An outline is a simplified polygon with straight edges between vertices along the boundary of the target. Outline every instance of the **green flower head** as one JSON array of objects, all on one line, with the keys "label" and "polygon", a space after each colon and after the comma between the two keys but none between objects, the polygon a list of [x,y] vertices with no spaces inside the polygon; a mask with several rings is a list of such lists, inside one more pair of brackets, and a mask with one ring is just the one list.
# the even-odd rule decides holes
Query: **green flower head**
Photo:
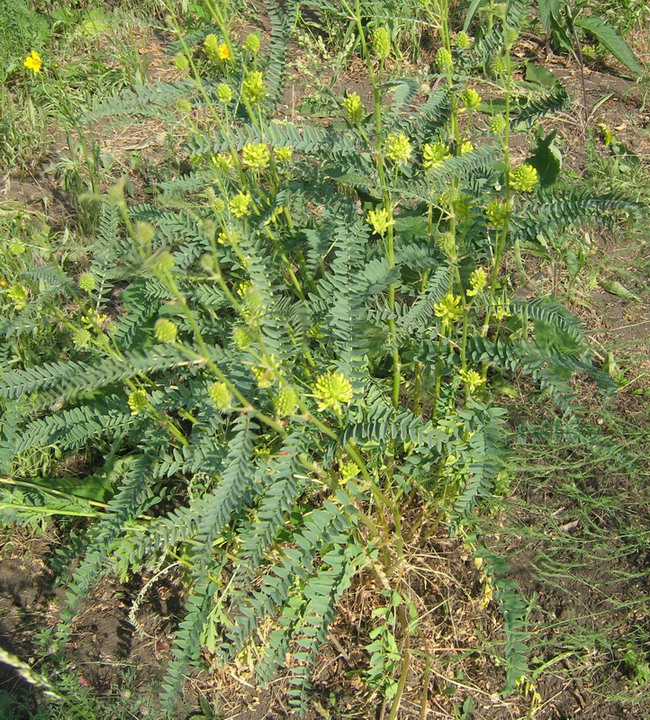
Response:
[{"label": "green flower head", "polygon": [[252,368],[252,372],[260,389],[271,387],[276,382],[280,368],[280,366],[274,355],[272,354],[265,357],[262,365]]},{"label": "green flower head", "polygon": [[189,66],[189,61],[187,57],[184,53],[178,53],[174,56],[173,63],[175,68],[179,71],[184,72],[188,70]]},{"label": "green flower head", "polygon": [[276,416],[279,418],[293,415],[297,407],[298,399],[296,391],[292,387],[288,387],[281,390],[275,398],[274,401],[274,405]]},{"label": "green flower head", "polygon": [[488,204],[486,208],[486,214],[489,225],[496,228],[503,228],[508,222],[511,213],[511,209],[506,201],[501,199],[495,199]]},{"label": "green flower head", "polygon": [[389,227],[394,225],[395,221],[390,210],[385,208],[377,208],[379,209],[369,211],[366,219],[367,223],[371,226],[374,232],[382,236],[386,233]]},{"label": "green flower head", "polygon": [[266,91],[262,73],[258,71],[249,71],[244,80],[242,88],[242,95],[245,101],[253,105],[260,103],[266,97]]},{"label": "green flower head", "polygon": [[90,273],[83,273],[79,278],[78,282],[80,289],[88,293],[92,292],[96,288],[96,284],[94,276]]},{"label": "green flower head", "polygon": [[491,120],[489,125],[491,132],[495,135],[499,135],[503,134],[507,126],[507,122],[505,116],[500,114],[494,116]]},{"label": "green flower head", "polygon": [[391,50],[390,32],[385,27],[380,27],[375,30],[373,34],[373,50],[378,60],[383,61],[389,57]]},{"label": "green flower head", "polygon": [[233,342],[237,348],[241,349],[245,349],[252,343],[254,338],[249,330],[244,326],[238,326],[233,329],[232,338]]},{"label": "green flower head", "polygon": [[231,102],[233,95],[232,88],[228,85],[224,83],[220,83],[217,87],[216,92],[217,98],[219,102],[225,105]]},{"label": "green flower head", "polygon": [[343,106],[347,114],[349,121],[356,125],[360,123],[364,113],[364,107],[360,97],[356,92],[352,92],[345,97],[343,101]]},{"label": "green flower head", "polygon": [[252,143],[248,143],[243,146],[242,153],[242,162],[244,166],[254,170],[261,171],[268,167],[270,160],[270,152],[268,146],[263,143],[256,144]]},{"label": "green flower head", "polygon": [[213,382],[208,388],[208,395],[212,403],[218,410],[225,411],[231,407],[232,397],[225,382]]},{"label": "green flower head", "polygon": [[92,340],[92,336],[88,329],[84,328],[79,328],[74,331],[73,336],[73,342],[75,346],[81,349],[86,349]]},{"label": "green flower head", "polygon": [[169,343],[175,342],[178,333],[178,329],[174,322],[166,318],[159,318],[156,322],[154,328],[154,338],[160,342]]},{"label": "green flower head", "polygon": [[436,241],[438,247],[445,257],[453,262],[457,262],[457,251],[456,242],[454,234],[450,232],[446,232],[439,236]]},{"label": "green flower head", "polygon": [[451,53],[445,47],[440,47],[436,54],[436,62],[437,66],[441,73],[450,74],[453,70],[453,59]]},{"label": "green flower head", "polygon": [[246,36],[243,45],[244,48],[253,54],[257,54],[259,52],[261,45],[261,41],[259,33],[251,33]]},{"label": "green flower head", "polygon": [[351,384],[343,374],[331,371],[319,377],[314,386],[314,395],[317,401],[319,411],[323,411],[327,409],[332,409],[338,414],[341,409],[341,404],[347,404],[352,400],[353,394],[353,390]]},{"label": "green flower head", "polygon": [[528,164],[522,164],[512,170],[509,178],[510,186],[514,189],[521,192],[531,192],[538,182],[539,178],[536,168]]},{"label": "green flower head", "polygon": [[472,43],[471,39],[467,33],[462,31],[456,35],[455,40],[455,44],[458,49],[462,50],[466,50],[470,48]]},{"label": "green flower head", "polygon": [[386,138],[384,145],[385,154],[387,159],[399,166],[407,163],[411,156],[412,152],[412,147],[408,138],[404,133],[390,133]]},{"label": "green flower head", "polygon": [[481,101],[481,97],[477,91],[471,88],[464,91],[461,95],[461,99],[463,106],[467,109],[475,109],[480,105]]},{"label": "green flower head", "polygon": [[209,60],[215,61],[219,60],[219,47],[220,45],[217,36],[213,34],[210,34],[205,37],[203,44],[203,48]]}]

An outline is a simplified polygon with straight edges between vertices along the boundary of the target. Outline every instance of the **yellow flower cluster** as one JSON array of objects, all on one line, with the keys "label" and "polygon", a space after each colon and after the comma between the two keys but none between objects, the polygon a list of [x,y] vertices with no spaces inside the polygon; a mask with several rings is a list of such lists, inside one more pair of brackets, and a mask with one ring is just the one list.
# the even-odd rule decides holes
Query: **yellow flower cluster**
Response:
[{"label": "yellow flower cluster", "polygon": [[437,141],[433,143],[426,143],[423,147],[423,163],[425,170],[430,170],[441,165],[447,160],[451,158],[450,150],[449,146],[441,141]]},{"label": "yellow flower cluster", "polygon": [[487,274],[483,268],[476,268],[469,276],[470,287],[466,292],[467,296],[472,297],[480,294],[485,289],[487,282]]},{"label": "yellow flower cluster", "polygon": [[509,181],[512,188],[521,192],[531,192],[538,182],[539,178],[536,168],[529,164],[524,163],[515,168],[510,172]]},{"label": "yellow flower cluster", "polygon": [[317,401],[319,411],[323,411],[327,409],[332,409],[338,414],[341,409],[341,404],[347,404],[352,400],[353,394],[353,390],[351,384],[342,373],[335,373],[330,371],[319,377],[314,387],[314,395]]},{"label": "yellow flower cluster", "polygon": [[394,225],[395,221],[390,210],[385,208],[380,208],[376,210],[369,210],[366,221],[372,228],[374,232],[382,236],[386,233],[389,227]]},{"label": "yellow flower cluster", "polygon": [[471,369],[469,370],[461,370],[459,374],[461,381],[468,387],[470,394],[479,387],[485,383],[485,379],[476,370]]},{"label": "yellow flower cluster", "polygon": [[411,156],[412,152],[412,148],[408,137],[403,133],[390,133],[386,138],[384,145],[384,149],[386,158],[397,165],[403,165],[407,163]]},{"label": "yellow flower cluster", "polygon": [[461,301],[461,297],[455,296],[450,290],[442,300],[434,305],[434,314],[442,320],[443,332],[448,328],[462,316],[463,311],[460,305]]},{"label": "yellow flower cluster", "polygon": [[268,146],[264,143],[254,144],[256,143],[246,143],[242,149],[242,162],[244,166],[257,171],[261,171],[267,168],[270,162],[270,152]]},{"label": "yellow flower cluster", "polygon": [[231,199],[229,203],[229,209],[233,216],[240,219],[245,217],[250,214],[250,209],[249,207],[252,200],[250,193],[243,193],[241,191]]},{"label": "yellow flower cluster", "polygon": [[131,411],[131,415],[136,415],[142,412],[147,408],[148,402],[148,397],[146,391],[138,388],[130,393],[127,399],[127,403]]}]

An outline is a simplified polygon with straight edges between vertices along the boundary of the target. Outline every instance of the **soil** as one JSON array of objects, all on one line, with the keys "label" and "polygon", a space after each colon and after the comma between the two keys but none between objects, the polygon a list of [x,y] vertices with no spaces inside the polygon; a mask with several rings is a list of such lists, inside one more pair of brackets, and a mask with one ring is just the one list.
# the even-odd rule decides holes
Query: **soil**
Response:
[{"label": "soil", "polygon": [[[650,706],[642,704],[643,687],[635,686],[631,668],[623,660],[628,641],[650,637],[650,615],[643,599],[650,596],[649,510],[647,468],[635,474],[601,472],[581,480],[583,492],[628,503],[609,513],[593,509],[591,516],[560,487],[523,476],[508,501],[483,523],[491,549],[508,557],[509,575],[531,606],[531,667],[548,666],[535,683],[503,698],[504,673],[501,661],[503,619],[469,547],[460,539],[450,539],[443,528],[429,528],[431,536],[411,553],[406,574],[421,620],[418,644],[414,644],[400,718],[473,718],[477,720],[512,720],[528,717],[538,720],[625,720],[650,718]],[[79,615],[65,657],[81,683],[99,697],[134,692],[133,717],[154,718],[148,700],[156,701],[184,596],[173,574],[153,583],[141,600],[137,630],[129,617],[133,600],[151,577],[142,576],[123,583],[104,578]],[[61,541],[57,536],[15,529],[0,546],[0,646],[39,668],[47,651],[38,640],[44,627],[55,627],[66,596],[49,567]],[[370,610],[379,604],[379,591],[371,578],[362,578],[349,590],[316,669],[310,718],[383,719],[387,707],[359,678],[369,659],[362,648],[368,641]],[[194,675],[186,688],[189,716],[196,711],[199,696],[217,695],[222,716],[240,720],[294,718],[285,703],[283,679],[262,690],[252,687],[250,668],[244,665],[226,671],[216,667]],[[604,123],[646,163],[650,157],[650,118],[639,87],[612,71],[586,70],[587,103],[590,108],[609,95],[594,113],[589,124]],[[649,296],[634,304],[597,288],[591,290],[590,309],[575,305],[605,345],[631,348],[630,359],[650,335]],[[582,82],[576,65],[547,54],[540,43],[530,43],[521,53],[536,56],[566,84],[573,102],[564,115],[548,123],[559,131],[566,161],[576,173],[583,173],[588,161],[581,110]],[[103,148],[114,155],[118,171],[125,168],[141,143],[162,147],[166,130],[148,121],[119,128],[100,126],[94,130]],[[69,217],[70,209],[51,175],[37,175],[32,182],[12,177],[6,198],[41,211],[46,194],[48,215]],[[152,79],[174,79],[162,43],[150,36],[143,47]],[[620,409],[635,424],[648,423],[642,402],[628,393],[619,399]],[[0,675],[0,687],[20,695],[32,692],[35,705],[42,696],[5,668]],[[286,101],[286,115],[293,117],[306,88],[296,80]],[[341,82],[365,95],[356,68],[351,67]],[[619,554],[630,547],[628,532],[631,526],[644,541],[635,554]],[[601,254],[619,240],[605,234],[598,239]],[[580,637],[602,637],[599,650],[580,643]],[[627,248],[630,266],[638,268],[638,248]],[[473,698],[474,714],[461,715],[466,699]],[[634,387],[647,387],[648,357],[639,361],[647,379]],[[431,673],[427,693],[421,693],[424,673]],[[430,669],[423,666],[425,650],[434,658]],[[640,647],[645,659],[650,661],[650,647]],[[516,528],[504,536],[503,527]]]}]

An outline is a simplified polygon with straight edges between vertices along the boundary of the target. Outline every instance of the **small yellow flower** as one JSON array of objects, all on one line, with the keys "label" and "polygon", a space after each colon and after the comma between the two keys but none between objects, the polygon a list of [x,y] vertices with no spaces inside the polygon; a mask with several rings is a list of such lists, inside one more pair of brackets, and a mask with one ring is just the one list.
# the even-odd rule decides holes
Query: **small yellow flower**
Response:
[{"label": "small yellow flower", "polygon": [[458,156],[463,155],[472,152],[474,148],[473,144],[469,141],[465,141],[461,143],[458,149]]},{"label": "small yellow flower", "polygon": [[509,182],[512,188],[521,192],[531,192],[536,184],[538,183],[539,177],[536,168],[529,164],[521,164],[510,172]]},{"label": "small yellow flower", "polygon": [[447,160],[451,158],[450,149],[448,145],[440,141],[437,141],[433,143],[428,143],[423,146],[423,163],[425,170],[430,170],[441,165]]},{"label": "small yellow flower", "polygon": [[226,230],[220,233],[217,237],[217,242],[222,245],[236,245],[241,238],[240,233],[236,230],[231,228],[227,228]]},{"label": "small yellow flower", "polygon": [[501,298],[498,298],[494,307],[494,315],[495,319],[499,320],[503,320],[511,317],[510,307],[508,301]]},{"label": "small yellow flower", "polygon": [[42,60],[39,54],[36,50],[32,50],[29,55],[25,58],[24,63],[24,67],[28,69],[28,70],[32,70],[35,74],[41,71],[42,64]]},{"label": "small yellow flower", "polygon": [[360,471],[359,467],[356,462],[351,460],[347,462],[342,464],[341,463],[339,470],[340,470],[341,480],[343,483],[347,482],[351,479],[359,475]]},{"label": "small yellow flower", "polygon": [[224,173],[228,173],[228,171],[232,169],[234,165],[233,161],[232,156],[226,153],[221,153],[212,157],[212,162],[218,170]]},{"label": "small yellow flower", "polygon": [[371,226],[374,232],[382,236],[386,233],[389,227],[394,225],[395,223],[392,213],[389,209],[383,208],[369,211],[366,219],[367,223]]},{"label": "small yellow flower", "polygon": [[270,160],[270,152],[268,146],[263,143],[256,144],[254,143],[246,143],[242,149],[242,161],[243,165],[252,169],[260,171],[268,167]]},{"label": "small yellow flower", "polygon": [[146,391],[141,389],[130,392],[127,401],[128,405],[131,410],[131,415],[136,415],[142,412],[147,408],[148,402],[148,397]]},{"label": "small yellow flower", "polygon": [[434,314],[442,320],[443,332],[447,329],[462,316],[463,310],[460,305],[461,301],[461,297],[455,296],[450,290],[442,300],[434,305]]},{"label": "small yellow flower", "polygon": [[249,206],[252,199],[251,194],[240,192],[231,199],[229,205],[229,209],[233,216],[240,219],[245,217],[250,214],[250,210]]},{"label": "small yellow flower", "polygon": [[476,268],[469,276],[470,288],[465,292],[469,298],[480,294],[485,289],[487,282],[487,274],[483,268]]},{"label": "small yellow flower", "polygon": [[9,288],[6,293],[9,298],[14,304],[15,310],[22,310],[27,306],[29,297],[29,291],[24,285],[17,283]]},{"label": "small yellow flower", "polygon": [[274,148],[274,154],[276,158],[279,163],[289,163],[293,156],[293,150],[291,146],[282,146],[284,147]]},{"label": "small yellow flower", "polygon": [[224,61],[228,61],[232,60],[232,55],[229,48],[227,44],[223,43],[218,46],[217,53],[220,60]]},{"label": "small yellow flower", "polygon": [[461,381],[468,387],[470,394],[479,387],[485,383],[485,379],[476,370],[471,369],[469,370],[461,370],[459,374]]},{"label": "small yellow flower", "polygon": [[386,138],[384,147],[386,158],[398,165],[406,164],[410,158],[412,153],[412,148],[408,137],[403,133],[390,133]]},{"label": "small yellow flower", "polygon": [[342,403],[348,404],[352,400],[353,394],[352,386],[342,373],[335,373],[330,371],[318,378],[314,387],[314,395],[318,403],[318,410],[321,411],[331,408],[338,414],[340,412]]}]

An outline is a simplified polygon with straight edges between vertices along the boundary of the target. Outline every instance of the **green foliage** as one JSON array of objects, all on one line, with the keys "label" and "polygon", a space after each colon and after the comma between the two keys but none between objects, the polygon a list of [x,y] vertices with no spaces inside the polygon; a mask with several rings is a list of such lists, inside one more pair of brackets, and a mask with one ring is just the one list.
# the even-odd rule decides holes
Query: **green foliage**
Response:
[{"label": "green foliage", "polygon": [[[617,218],[639,206],[619,197],[541,189],[518,187],[512,180],[508,133],[498,129],[473,149],[472,123],[460,123],[459,102],[471,71],[510,49],[525,12],[522,2],[510,2],[506,15],[470,50],[457,49],[444,73],[432,70],[427,82],[444,87],[414,108],[415,82],[384,83],[384,58],[364,55],[376,100],[374,114],[340,118],[346,122],[326,128],[272,119],[282,97],[286,48],[296,16],[295,2],[284,13],[268,2],[272,36],[262,77],[252,76],[237,46],[230,60],[197,63],[205,78],[135,88],[97,104],[90,120],[110,115],[160,116],[182,97],[211,112],[211,130],[193,132],[185,147],[192,170],[163,180],[150,204],[131,205],[121,181],[103,199],[89,270],[76,281],[55,261],[42,268],[21,266],[17,285],[4,291],[3,352],[10,359],[0,377],[3,424],[0,458],[12,480],[1,494],[3,519],[62,513],[88,517],[80,560],[68,581],[69,597],[58,638],[68,638],[80,603],[100,576],[182,564],[188,596],[162,693],[167,713],[173,714],[184,679],[208,651],[223,663],[249,648],[258,654],[256,673],[265,682],[286,667],[291,706],[305,708],[310,672],[344,592],[364,574],[374,573],[388,584],[389,608],[371,639],[369,680],[398,706],[403,683],[389,681],[397,636],[411,632],[404,621],[410,590],[400,585],[404,551],[400,520],[402,504],[416,500],[458,530],[492,490],[507,450],[506,410],[495,406],[490,384],[494,374],[527,373],[546,391],[570,426],[579,415],[570,381],[575,372],[599,378],[575,317],[549,297],[523,302],[512,297],[502,266],[510,246],[575,222]],[[43,447],[87,457],[103,494],[99,504],[79,488],[62,490],[24,457]],[[495,570],[494,583],[505,621],[508,691],[526,671],[525,605]],[[16,349],[13,338],[30,332],[31,308],[57,322],[64,356],[43,360]],[[530,123],[566,101],[559,88],[533,103],[512,93],[512,69],[503,58],[497,76],[512,112],[504,124]],[[201,60],[203,34],[185,37],[188,57]],[[218,82],[229,84],[233,98],[219,101]],[[364,16],[350,18],[362,42]],[[224,44],[231,41],[215,9]],[[444,150],[431,162],[433,144]]]}]

